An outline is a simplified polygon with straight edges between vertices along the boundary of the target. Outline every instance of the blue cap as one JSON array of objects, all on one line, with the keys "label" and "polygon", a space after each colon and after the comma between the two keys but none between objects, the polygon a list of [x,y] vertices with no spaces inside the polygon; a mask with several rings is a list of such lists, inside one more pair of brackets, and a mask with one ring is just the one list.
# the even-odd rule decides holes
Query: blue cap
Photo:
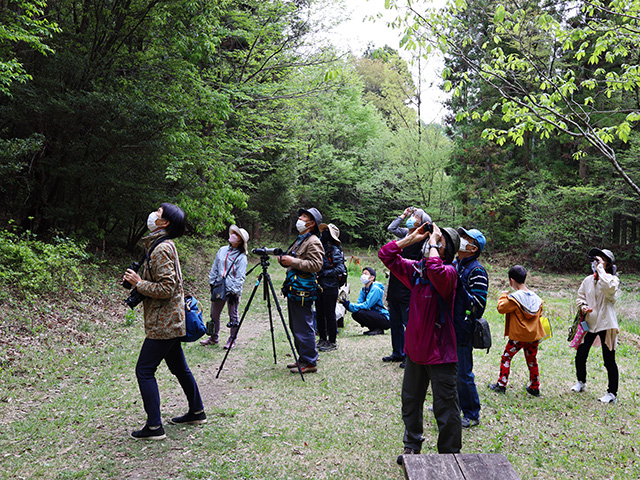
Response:
[{"label": "blue cap", "polygon": [[486,245],[486,240],[484,235],[477,229],[473,229],[467,230],[459,226],[458,231],[459,235],[466,235],[474,239],[478,246],[481,253]]}]

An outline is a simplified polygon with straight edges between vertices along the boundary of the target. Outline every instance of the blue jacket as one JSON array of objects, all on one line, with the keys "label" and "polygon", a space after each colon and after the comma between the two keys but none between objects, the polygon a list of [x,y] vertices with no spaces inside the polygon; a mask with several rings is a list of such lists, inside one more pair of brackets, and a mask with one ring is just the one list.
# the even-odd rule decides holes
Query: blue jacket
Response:
[{"label": "blue jacket", "polygon": [[374,310],[380,312],[388,319],[389,317],[389,312],[385,309],[383,304],[384,286],[382,283],[376,281],[368,288],[364,286],[361,290],[357,303],[349,303],[348,310],[353,313],[363,310]]},{"label": "blue jacket", "polygon": [[228,245],[220,248],[216,256],[209,274],[209,283],[213,285],[217,284],[222,278],[226,270],[225,282],[227,293],[233,293],[237,295],[241,295],[246,275],[247,261],[247,257],[244,252]]}]

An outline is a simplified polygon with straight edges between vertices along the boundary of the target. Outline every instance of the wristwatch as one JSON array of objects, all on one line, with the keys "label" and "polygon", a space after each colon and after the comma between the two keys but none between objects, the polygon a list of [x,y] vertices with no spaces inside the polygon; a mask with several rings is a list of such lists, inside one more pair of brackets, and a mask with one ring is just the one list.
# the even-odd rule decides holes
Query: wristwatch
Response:
[{"label": "wristwatch", "polygon": [[429,249],[434,248],[438,249],[442,246],[439,244],[434,244],[436,245],[430,244],[429,245]]}]

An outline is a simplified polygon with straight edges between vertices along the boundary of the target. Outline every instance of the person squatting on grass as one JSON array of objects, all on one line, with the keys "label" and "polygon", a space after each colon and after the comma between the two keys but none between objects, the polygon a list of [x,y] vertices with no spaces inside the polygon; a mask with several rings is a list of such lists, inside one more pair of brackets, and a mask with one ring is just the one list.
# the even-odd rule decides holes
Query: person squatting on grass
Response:
[{"label": "person squatting on grass", "polygon": [[[183,236],[185,228],[185,214],[178,206],[164,202],[157,211],[151,213],[146,221],[151,234],[142,239],[147,256],[142,268],[141,276],[129,268],[123,277],[142,294],[147,297],[143,300],[145,337],[136,366],[136,374],[147,417],[146,425],[140,430],[134,431],[130,435],[135,439],[145,439],[160,440],[166,437],[162,424],[159,393],[155,375],[158,366],[164,359],[170,371],[178,380],[188,401],[189,409],[185,415],[170,419],[171,424],[199,424],[206,423],[206,416],[197,384],[186,362],[180,340],[186,333],[184,296],[182,276],[177,251],[174,243],[171,239]],[[149,255],[149,250],[154,246],[153,251]]]},{"label": "person squatting on grass", "polygon": [[323,223],[318,226],[321,233],[320,238],[324,249],[323,264],[322,268],[318,274],[318,283],[321,289],[316,300],[316,315],[318,335],[317,349],[323,352],[335,350],[337,346],[337,336],[336,305],[339,287],[339,277],[347,273],[339,237],[340,233],[338,227],[331,223],[327,225]]},{"label": "person squatting on grass", "polygon": [[454,307],[454,323],[457,341],[458,373],[457,387],[462,415],[462,428],[469,428],[480,424],[480,410],[481,406],[473,372],[473,334],[477,319],[481,318],[485,310],[488,291],[488,274],[478,259],[486,244],[486,240],[482,232],[476,229],[467,230],[461,227],[457,230],[460,237],[460,247],[457,259],[454,263],[458,274],[458,282]]},{"label": "person squatting on grass", "polygon": [[512,360],[520,349],[524,349],[524,354],[530,374],[530,383],[525,390],[532,396],[539,396],[539,371],[537,359],[539,340],[546,336],[540,320],[543,308],[543,302],[538,295],[528,289],[525,284],[527,272],[525,268],[519,265],[515,265],[508,272],[510,286],[514,289],[515,293],[503,292],[498,300],[497,307],[498,312],[505,315],[505,337],[510,337],[501,358],[500,375],[497,383],[487,385],[490,389],[497,393],[505,393]]},{"label": "person squatting on grass", "polygon": [[[278,256],[278,263],[287,269],[287,280],[285,280],[285,288],[289,279],[295,277],[309,279],[308,284],[316,282],[316,273],[322,269],[324,249],[318,235],[319,231],[318,227],[322,222],[322,217],[319,211],[313,208],[299,210],[296,225],[299,235],[297,239],[285,255]],[[289,289],[287,295],[287,302],[290,328],[293,334],[295,346],[298,353],[298,364],[294,363],[286,365],[292,373],[303,373],[316,372],[318,355],[316,344],[312,308],[312,301],[305,301],[304,297],[299,296],[310,292],[293,291]]]},{"label": "person squatting on grass", "polygon": [[[402,415],[405,426],[403,454],[398,457],[397,462],[402,465],[403,455],[420,453],[423,440],[423,412],[426,393],[431,382],[433,393],[433,409],[438,425],[439,433],[437,443],[438,453],[459,453],[462,445],[461,419],[457,389],[457,363],[456,340],[452,317],[457,278],[456,268],[451,264],[460,244],[458,232],[451,228],[439,229],[435,223],[431,234],[422,226],[400,241],[392,241],[381,248],[378,254],[384,265],[406,286],[412,290],[405,339],[406,364],[402,387]],[[402,248],[426,239],[421,261],[409,260],[402,257]]]},{"label": "person squatting on grass", "polygon": [[[408,314],[411,291],[392,274],[388,281],[387,300],[389,311],[389,319],[392,351],[391,355],[382,358],[383,362],[400,362],[400,368],[404,368],[405,364],[404,342],[405,330],[408,320]],[[407,207],[402,214],[392,221],[386,229],[400,240],[426,222],[431,222],[430,216],[421,209],[413,207]],[[414,260],[421,260],[424,240],[408,246],[402,250],[402,257]],[[401,226],[406,221],[406,228]]]},{"label": "person squatting on grass", "polygon": [[[210,345],[217,345],[219,341],[220,321],[222,311],[226,302],[229,316],[230,337],[223,348],[228,349],[235,347],[235,340],[239,326],[238,313],[239,304],[243,286],[246,277],[248,246],[249,235],[247,231],[232,224],[229,229],[229,244],[220,248],[216,255],[211,269],[209,273],[209,282],[212,293],[211,304],[211,318],[214,328],[212,336],[200,342],[203,346]],[[226,297],[221,299],[213,299],[213,287],[221,282],[225,282]]]},{"label": "person squatting on grass", "polygon": [[619,374],[615,358],[615,352],[619,327],[614,307],[619,286],[619,279],[617,275],[614,255],[609,249],[590,249],[589,256],[593,259],[592,266],[593,274],[585,278],[579,288],[576,303],[584,316],[589,328],[577,350],[575,360],[577,383],[572,387],[572,391],[580,392],[585,390],[587,378],[586,363],[590,349],[597,337],[602,345],[602,354],[608,377],[608,386],[607,393],[598,400],[604,403],[616,403],[617,397]]},{"label": "person squatting on grass", "polygon": [[365,267],[362,271],[360,279],[363,285],[357,303],[353,303],[341,298],[341,302],[347,310],[351,312],[354,320],[363,327],[369,329],[362,333],[365,335],[376,335],[383,334],[385,329],[389,329],[389,313],[385,308],[383,303],[384,291],[384,286],[381,282],[376,282],[376,272],[374,268],[370,267]]}]

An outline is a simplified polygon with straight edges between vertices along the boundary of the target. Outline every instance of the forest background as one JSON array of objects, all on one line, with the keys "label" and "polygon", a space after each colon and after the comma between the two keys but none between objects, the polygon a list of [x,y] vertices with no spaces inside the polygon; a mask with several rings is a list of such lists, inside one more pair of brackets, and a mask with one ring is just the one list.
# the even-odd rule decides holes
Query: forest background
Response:
[{"label": "forest background", "polygon": [[[393,24],[414,61],[407,62],[391,47],[370,48],[361,56],[346,54],[323,33],[340,20],[340,2],[151,0],[33,1],[8,0],[0,3],[0,227],[18,234],[27,231],[46,241],[72,239],[87,243],[90,251],[132,250],[144,232],[146,215],[162,201],[177,202],[188,214],[190,235],[222,234],[233,221],[248,229],[255,244],[285,242],[292,234],[298,206],[313,206],[341,229],[344,242],[361,246],[378,245],[387,239],[386,225],[409,204],[424,208],[437,223],[481,228],[488,238],[488,253],[517,251],[519,259],[542,268],[569,270],[585,264],[585,252],[592,246],[611,247],[626,270],[638,268],[638,192],[628,180],[638,179],[638,89],[637,2],[627,1],[596,8],[594,3],[503,4],[484,0],[454,3],[430,18],[426,6],[408,8],[401,2],[385,2],[399,17]],[[439,125],[420,121],[422,77],[416,63],[436,48],[445,58],[442,88],[454,92],[449,103],[451,114]],[[541,121],[521,106],[506,104],[505,93],[517,98],[546,99],[541,106],[570,116],[572,109],[588,125],[576,136],[548,115]],[[594,129],[603,146],[590,143],[588,128]],[[549,84],[560,89],[556,99]]]}]

